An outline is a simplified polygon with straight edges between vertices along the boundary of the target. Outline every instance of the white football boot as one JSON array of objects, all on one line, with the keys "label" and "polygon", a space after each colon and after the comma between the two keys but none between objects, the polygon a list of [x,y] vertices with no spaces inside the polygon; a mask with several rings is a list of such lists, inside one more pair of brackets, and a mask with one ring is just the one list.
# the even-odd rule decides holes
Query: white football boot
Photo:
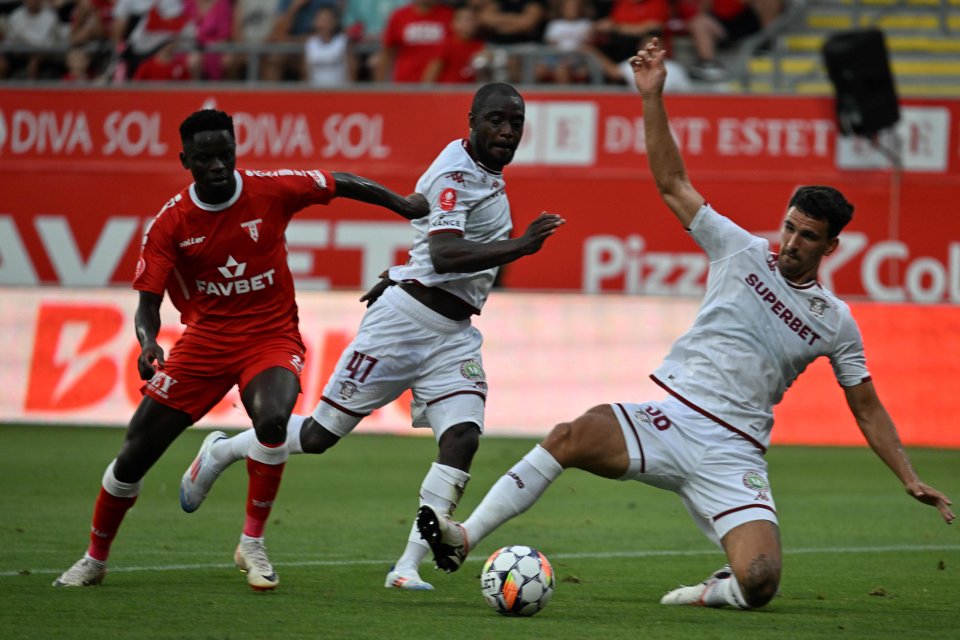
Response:
[{"label": "white football boot", "polygon": [[254,590],[262,591],[275,589],[279,584],[279,578],[268,558],[262,539],[256,539],[246,538],[240,542],[235,552],[234,558],[236,566],[242,571],[246,572],[247,582]]},{"label": "white football boot", "polygon": [[394,588],[406,590],[419,591],[434,590],[434,587],[429,583],[423,581],[417,573],[402,575],[393,566],[387,575],[384,586],[386,588]]},{"label": "white football boot", "polygon": [[723,606],[723,604],[709,604],[719,599],[709,597],[721,584],[723,580],[732,579],[732,572],[729,565],[724,565],[721,569],[717,570],[702,582],[692,586],[681,586],[665,594],[660,600],[660,604],[669,605],[714,606]]},{"label": "white football boot", "polygon": [[188,513],[192,513],[200,507],[222,470],[214,468],[210,449],[215,442],[228,437],[223,431],[213,431],[205,437],[196,457],[183,475],[181,480],[179,493],[181,508]]},{"label": "white football boot", "polygon": [[95,559],[86,554],[52,583],[56,587],[72,587],[91,586],[100,584],[103,580],[107,572],[106,563]]}]

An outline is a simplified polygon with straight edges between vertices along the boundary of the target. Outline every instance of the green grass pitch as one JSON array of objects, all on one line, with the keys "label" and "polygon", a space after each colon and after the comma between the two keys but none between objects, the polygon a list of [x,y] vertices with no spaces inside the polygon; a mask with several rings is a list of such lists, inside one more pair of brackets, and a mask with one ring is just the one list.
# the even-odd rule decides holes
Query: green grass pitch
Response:
[{"label": "green grass pitch", "polygon": [[[267,532],[268,549],[282,580],[276,593],[255,594],[231,562],[242,522],[247,478],[242,463],[227,471],[198,513],[181,513],[177,496],[179,476],[192,459],[205,432],[185,432],[148,475],[139,500],[121,529],[104,585],[91,589],[53,589],[50,582],[84,552],[93,502],[103,470],[120,446],[122,430],[32,426],[0,426],[0,637],[5,638],[439,638],[634,638],[759,638],[960,638],[960,525],[944,526],[935,510],[908,499],[893,476],[868,449],[774,447],[768,455],[785,551],[781,595],[758,612],[660,607],[659,596],[679,583],[695,583],[722,564],[724,557],[701,536],[674,495],[636,483],[617,483],[573,470],[562,475],[536,506],[483,541],[459,573],[446,575],[425,564],[421,573],[437,587],[434,592],[405,592],[383,589],[384,575],[403,547],[416,507],[416,491],[436,448],[432,439],[355,434],[325,455],[291,457]],[[511,543],[538,547],[552,562],[559,580],[552,602],[543,612],[530,619],[502,618],[487,607],[480,593],[478,576],[482,560],[495,549]],[[467,515],[496,478],[533,446],[531,440],[486,438],[482,443],[459,515]],[[960,501],[960,451],[918,449],[909,451],[922,478]]]}]

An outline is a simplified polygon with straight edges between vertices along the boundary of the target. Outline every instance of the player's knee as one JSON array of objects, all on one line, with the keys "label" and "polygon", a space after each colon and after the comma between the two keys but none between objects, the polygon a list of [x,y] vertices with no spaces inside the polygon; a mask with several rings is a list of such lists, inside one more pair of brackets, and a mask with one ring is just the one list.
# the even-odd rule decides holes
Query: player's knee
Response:
[{"label": "player's knee", "polygon": [[451,427],[444,432],[438,443],[439,449],[438,462],[464,470],[468,469],[479,446],[480,431],[476,424],[470,423],[462,423]]},{"label": "player's knee", "polygon": [[276,444],[283,443],[286,438],[286,425],[289,416],[285,415],[279,411],[274,412],[270,411],[265,411],[258,414],[253,424],[257,437],[258,441],[267,444]]},{"label": "player's knee", "polygon": [[574,442],[574,424],[570,422],[563,422],[555,425],[548,435],[540,445],[551,454],[564,469],[572,466],[576,452],[576,448]]},{"label": "player's knee", "polygon": [[300,438],[302,450],[306,453],[315,454],[319,454],[324,452],[339,442],[341,438],[327,429],[317,422],[312,417],[307,419],[301,427]]},{"label": "player's knee", "polygon": [[758,570],[755,566],[743,576],[737,577],[744,599],[751,608],[759,608],[769,603],[777,594],[779,589],[780,573],[778,568],[768,567]]}]

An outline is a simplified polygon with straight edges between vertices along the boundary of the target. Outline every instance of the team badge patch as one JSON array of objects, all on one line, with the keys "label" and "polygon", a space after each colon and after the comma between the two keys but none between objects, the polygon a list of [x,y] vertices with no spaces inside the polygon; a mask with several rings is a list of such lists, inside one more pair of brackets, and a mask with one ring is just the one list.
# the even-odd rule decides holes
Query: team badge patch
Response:
[{"label": "team badge patch", "polygon": [[442,211],[452,211],[455,207],[457,202],[456,191],[452,188],[447,188],[440,193],[439,200],[439,206]]},{"label": "team badge patch", "polygon": [[256,220],[246,221],[241,223],[241,226],[247,231],[251,238],[254,242],[258,242],[259,238],[259,226],[262,222],[262,219],[254,219]]},{"label": "team badge patch", "polygon": [[481,365],[477,360],[468,360],[461,363],[460,370],[461,374],[466,378],[470,380],[484,379],[485,375]]},{"label": "team badge patch", "polygon": [[353,397],[353,396],[357,390],[357,385],[350,381],[345,381],[341,383],[341,388],[339,393],[340,397],[344,400],[348,400]]},{"label": "team badge patch", "polygon": [[823,318],[826,307],[826,301],[820,298],[815,297],[810,300],[810,312],[814,315],[818,317]]},{"label": "team badge patch", "polygon": [[766,501],[770,501],[767,493],[769,490],[769,486],[763,475],[756,471],[752,470],[744,473],[742,480],[745,487],[750,490],[757,491],[756,499]]}]

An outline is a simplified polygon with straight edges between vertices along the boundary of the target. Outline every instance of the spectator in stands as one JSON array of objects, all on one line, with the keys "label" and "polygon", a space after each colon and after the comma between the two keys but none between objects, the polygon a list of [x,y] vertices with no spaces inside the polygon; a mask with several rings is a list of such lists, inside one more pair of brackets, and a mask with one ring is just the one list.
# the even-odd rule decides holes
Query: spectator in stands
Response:
[{"label": "spectator in stands", "polygon": [[663,33],[670,16],[670,6],[667,0],[616,0],[609,16],[596,22],[597,36],[595,42],[599,50],[611,61],[618,63],[636,54],[638,42],[653,33]]},{"label": "spectator in stands", "polygon": [[782,0],[680,0],[679,14],[687,20],[687,28],[693,43],[698,60],[690,70],[690,75],[696,79],[712,82],[724,81],[728,75],[726,70],[716,55],[718,46],[728,44],[759,31],[770,24],[783,10]]},{"label": "spectator in stands", "polygon": [[547,22],[543,40],[545,44],[558,50],[560,54],[551,56],[539,62],[536,69],[537,81],[565,84],[584,81],[588,76],[582,58],[572,52],[583,52],[592,41],[594,30],[593,20],[587,16],[588,8],[584,0],[559,0],[557,15]]},{"label": "spectator in stands", "polygon": [[[194,0],[196,4],[196,11],[193,18],[196,30],[196,40],[200,49],[216,44],[230,41],[233,25],[233,6],[231,0]],[[204,52],[199,58],[199,67],[194,74],[195,77],[210,80],[222,80],[225,76],[225,69],[222,53]]]},{"label": "spectator in stands", "polygon": [[[274,16],[277,0],[235,0],[233,4],[233,21],[230,40],[236,44],[257,46],[265,42],[273,29],[274,23]],[[232,80],[244,80],[248,58],[247,54],[240,52],[230,52],[224,54],[221,58],[226,78]]]},{"label": "spectator in stands", "polygon": [[[595,52],[608,81],[614,84],[623,84],[635,91],[639,91],[636,85],[634,68],[630,63],[630,59],[634,54],[617,64],[598,52]],[[667,77],[663,89],[665,93],[680,93],[692,91],[694,87],[688,74],[683,65],[672,59],[664,57],[663,62],[667,72]],[[634,52],[644,49],[649,42],[655,37],[663,39],[657,31],[647,34],[638,41]]]},{"label": "spectator in stands", "polygon": [[383,46],[374,80],[404,83],[423,82],[428,64],[440,54],[445,39],[450,31],[454,10],[436,0],[415,0],[392,12],[383,35]]},{"label": "spectator in stands", "polygon": [[486,54],[486,43],[478,35],[479,25],[475,10],[470,5],[463,5],[455,10],[450,31],[444,41],[439,55],[431,60],[426,69],[423,80],[427,82],[450,83],[474,83],[481,79],[482,73],[477,73],[489,67],[489,58]]},{"label": "spectator in stands", "polygon": [[272,53],[263,57],[262,79],[267,81],[302,80],[303,58],[302,50],[308,37],[313,34],[316,15],[321,7],[326,6],[340,10],[344,0],[278,0],[275,21],[267,42],[273,43],[299,44],[300,53]]},{"label": "spectator in stands", "polygon": [[304,54],[304,76],[308,84],[313,87],[336,87],[354,81],[356,74],[356,60],[351,50],[351,45],[347,36],[341,29],[339,15],[334,7],[321,7],[316,14],[314,25],[316,31],[306,40]]},{"label": "spectator in stands", "polygon": [[[491,45],[541,44],[547,14],[547,8],[544,0],[472,0],[477,9],[481,28],[481,36]],[[521,60],[516,54],[504,57],[506,65],[504,81],[521,82]],[[503,56],[493,56],[497,60]]]},{"label": "spectator in stands", "polygon": [[[5,41],[8,44],[42,48],[56,46],[62,42],[63,31],[56,12],[46,0],[23,0],[22,4],[11,12],[7,22]],[[10,54],[0,65],[6,68],[12,77],[20,77],[31,80],[38,79],[50,73],[56,62],[47,54],[41,53],[22,53]]]},{"label": "spectator in stands", "polygon": [[80,45],[107,41],[112,23],[112,14],[113,4],[111,0],[77,0],[70,15],[69,41],[71,45]]},{"label": "spectator in stands", "polygon": [[65,61],[66,71],[62,79],[64,82],[81,84],[90,82],[94,78],[91,69],[91,56],[87,49],[82,46],[75,46],[70,47],[65,57]]},{"label": "spectator in stands", "polygon": [[358,61],[358,80],[370,80],[375,74],[380,65],[380,51],[384,29],[389,18],[395,10],[407,4],[409,0],[348,0],[343,15],[343,23],[345,32],[352,42],[358,45],[356,53]]},{"label": "spectator in stands", "polygon": [[132,77],[133,81],[183,81],[192,79],[190,55],[176,51],[177,41],[170,41],[163,45],[151,56],[141,61]]},{"label": "spectator in stands", "polygon": [[114,82],[120,82],[133,77],[139,65],[171,43],[179,41],[191,41],[196,32],[193,16],[196,10],[195,0],[150,0],[144,5],[144,0],[117,0],[114,10],[114,39],[117,48],[118,60],[113,76]]}]

